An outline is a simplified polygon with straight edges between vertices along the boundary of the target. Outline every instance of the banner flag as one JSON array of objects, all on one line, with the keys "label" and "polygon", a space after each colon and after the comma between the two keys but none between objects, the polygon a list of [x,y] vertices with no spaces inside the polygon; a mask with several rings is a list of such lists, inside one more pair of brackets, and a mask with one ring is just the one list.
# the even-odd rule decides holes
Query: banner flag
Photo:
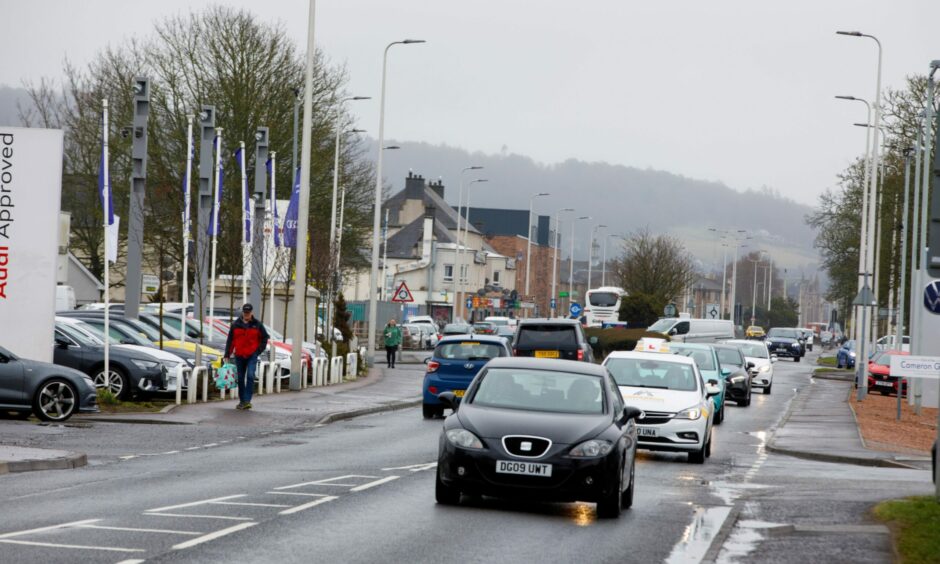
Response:
[{"label": "banner flag", "polygon": [[298,167],[295,175],[295,179],[292,192],[287,211],[285,216],[283,229],[284,235],[284,246],[294,248],[296,248],[297,242],[297,232],[298,214],[300,190],[300,168]]},{"label": "banner flag", "polygon": [[[220,158],[217,177],[218,180],[216,194],[216,199],[214,203],[213,211],[210,215],[210,220],[207,234],[211,236],[217,236],[219,233],[216,223],[221,213],[221,203],[223,194],[224,180],[224,167]],[[216,141],[217,151],[221,151],[218,138],[217,136]]]}]

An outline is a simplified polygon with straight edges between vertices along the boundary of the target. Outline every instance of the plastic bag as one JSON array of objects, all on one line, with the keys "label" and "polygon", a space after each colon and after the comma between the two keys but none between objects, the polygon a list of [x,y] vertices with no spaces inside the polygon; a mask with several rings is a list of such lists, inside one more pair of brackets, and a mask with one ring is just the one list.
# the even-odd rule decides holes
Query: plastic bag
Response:
[{"label": "plastic bag", "polygon": [[217,389],[222,390],[233,389],[237,387],[237,369],[235,365],[230,363],[221,366],[216,372],[214,381]]}]

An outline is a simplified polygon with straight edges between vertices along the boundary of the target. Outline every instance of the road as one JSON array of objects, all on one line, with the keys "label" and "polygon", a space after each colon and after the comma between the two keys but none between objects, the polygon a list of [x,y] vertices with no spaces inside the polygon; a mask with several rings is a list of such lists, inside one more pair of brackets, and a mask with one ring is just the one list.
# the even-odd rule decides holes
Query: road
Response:
[{"label": "road", "polygon": [[[104,446],[86,469],[1,476],[0,562],[331,562],[498,561],[684,562],[721,561],[802,562],[821,559],[861,562],[890,562],[890,545],[883,529],[866,516],[873,501],[926,490],[929,480],[925,471],[858,467],[801,460],[765,452],[765,440],[785,412],[795,391],[809,382],[810,363],[777,362],[773,395],[757,395],[748,409],[729,405],[725,422],[716,428],[712,457],[703,466],[687,464],[684,455],[640,453],[634,506],[618,520],[597,520],[593,504],[528,504],[484,498],[455,507],[437,506],[434,501],[434,465],[440,421],[422,421],[419,409],[408,409],[315,428],[265,429],[218,439],[210,428],[132,424],[126,433],[139,437],[151,436],[161,448],[177,440],[163,455],[120,459],[114,447]],[[89,440],[101,427],[75,429]]]}]

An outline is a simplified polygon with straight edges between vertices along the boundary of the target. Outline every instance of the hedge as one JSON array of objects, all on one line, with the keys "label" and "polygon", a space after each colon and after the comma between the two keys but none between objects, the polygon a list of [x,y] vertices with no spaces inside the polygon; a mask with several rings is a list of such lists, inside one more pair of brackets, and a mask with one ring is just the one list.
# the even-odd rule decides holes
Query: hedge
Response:
[{"label": "hedge", "polygon": [[638,340],[645,337],[663,339],[668,341],[669,337],[661,333],[653,332],[638,328],[634,329],[613,327],[605,329],[597,328],[586,328],[585,333],[590,342],[591,337],[597,337],[597,342],[592,345],[596,361],[601,361],[611,352],[616,351],[633,350]]}]

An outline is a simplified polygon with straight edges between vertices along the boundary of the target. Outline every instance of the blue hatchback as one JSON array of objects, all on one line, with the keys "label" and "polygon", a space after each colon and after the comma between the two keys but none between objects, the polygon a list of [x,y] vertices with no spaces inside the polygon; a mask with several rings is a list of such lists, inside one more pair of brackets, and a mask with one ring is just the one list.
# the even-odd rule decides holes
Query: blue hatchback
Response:
[{"label": "blue hatchback", "polygon": [[443,415],[444,408],[437,396],[442,392],[450,391],[460,398],[482,367],[492,358],[513,356],[504,338],[496,336],[474,335],[458,335],[445,337],[437,344],[431,357],[426,360],[427,369],[423,383],[423,417],[428,418]]},{"label": "blue hatchback", "polygon": [[847,340],[837,352],[836,358],[837,368],[854,368],[856,359],[856,342],[853,340]]}]

